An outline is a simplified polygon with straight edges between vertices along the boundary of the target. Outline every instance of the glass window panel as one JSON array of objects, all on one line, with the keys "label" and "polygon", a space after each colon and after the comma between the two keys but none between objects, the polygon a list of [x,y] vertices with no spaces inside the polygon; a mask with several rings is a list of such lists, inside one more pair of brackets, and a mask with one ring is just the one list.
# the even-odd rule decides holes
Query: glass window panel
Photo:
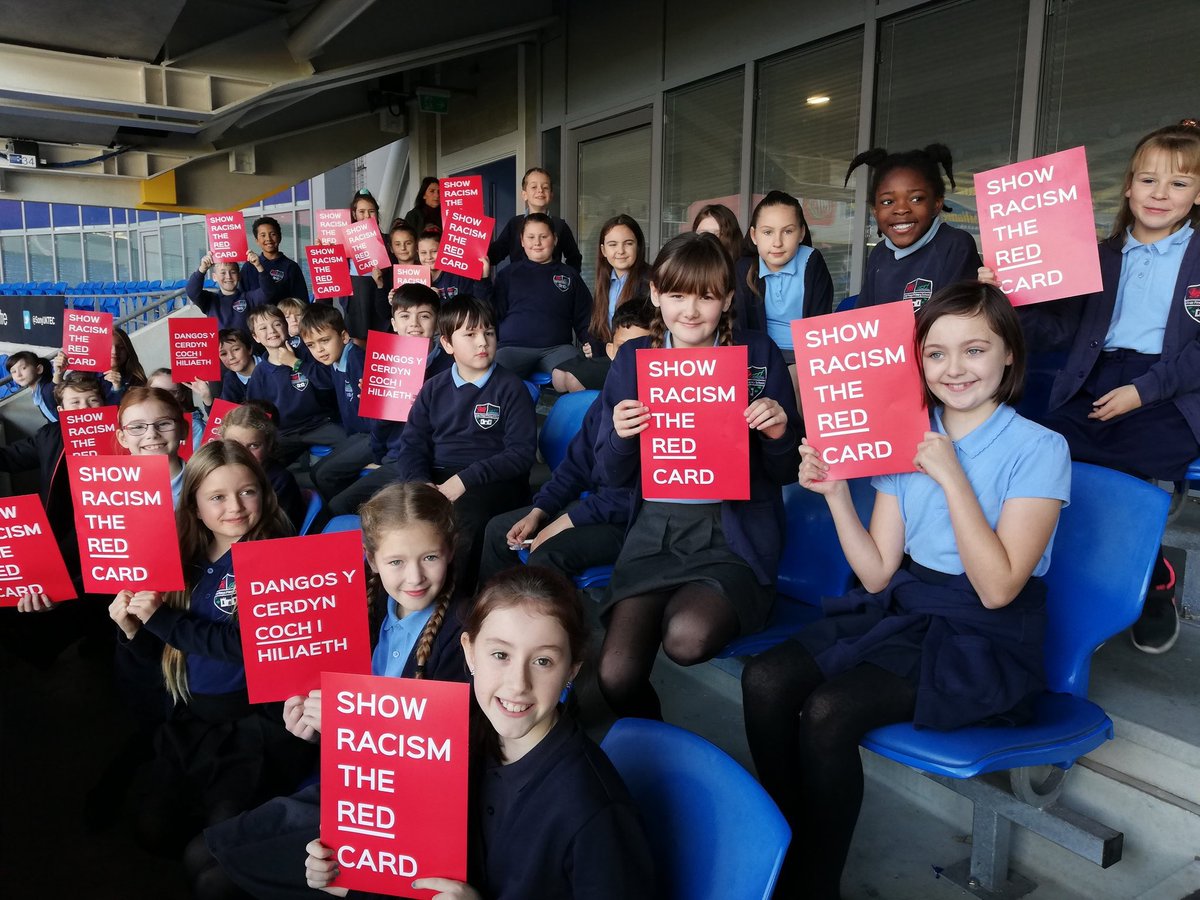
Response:
[{"label": "glass window panel", "polygon": [[[1056,0],[1052,15],[1047,17],[1037,148],[1039,155],[1082,145],[1086,147],[1098,234],[1107,235],[1119,207],[1126,168],[1136,142],[1147,132],[1198,113],[1193,78],[1164,76],[1163,65],[1153,51],[1168,31],[1170,48],[1191,48],[1200,43],[1200,20],[1194,0],[1141,0],[1132,16],[1128,5],[1110,0]],[[1131,47],[1147,48],[1143,64],[1121,62],[1129,57]]]},{"label": "glass window panel", "polygon": [[82,221],[84,226],[97,226],[95,225],[108,226],[111,222],[111,217],[112,209],[105,207],[84,206],[82,209]]},{"label": "glass window panel", "polygon": [[30,268],[30,280],[36,282],[55,282],[53,237],[49,234],[28,235],[29,262]]},{"label": "glass window panel", "polygon": [[181,226],[173,225],[160,228],[160,239],[163,274],[155,277],[171,281],[183,278],[185,274],[184,265]]},{"label": "glass window panel", "polygon": [[705,204],[723,203],[737,213],[739,206],[744,70],[737,71],[668,93],[664,99],[663,195],[661,235],[663,242],[680,233],[690,230],[695,214]]},{"label": "glass window panel", "polygon": [[3,277],[5,282],[24,282],[29,280],[26,268],[25,251],[25,240],[22,235],[0,237],[0,266],[3,270]]},{"label": "glass window panel", "polygon": [[54,234],[54,245],[57,262],[57,280],[73,285],[84,280],[84,273],[82,239],[82,235],[77,232],[59,233]]},{"label": "glass window panel", "polygon": [[62,204],[54,203],[52,207],[53,219],[54,227],[78,226],[80,223],[80,214],[78,206],[67,204]]},{"label": "glass window panel", "polygon": [[754,204],[772,188],[788,192],[802,200],[815,248],[821,252],[831,272],[836,300],[858,291],[858,285],[850,285],[851,248],[861,239],[855,227],[854,181],[843,187],[846,169],[857,150],[857,141],[863,45],[862,32],[857,32],[769,60],[759,64],[754,157]]},{"label": "glass window panel", "polygon": [[[938,142],[946,145],[952,153],[956,189],[947,188],[947,201],[953,210],[944,219],[979,237],[972,174],[1016,161],[1029,0],[960,0],[931,6],[886,21],[880,27],[874,145],[898,152]],[[917,62],[912,49],[919,46],[950,48],[961,46],[964,35],[987,35],[987,40],[970,42],[970,65],[954,65],[952,78],[946,66]],[[868,223],[869,244],[878,240],[873,220]]]},{"label": "glass window panel", "polygon": [[311,210],[298,210],[296,214],[297,222],[296,228],[297,254],[294,258],[298,263],[311,292],[311,283],[305,248],[312,243]]},{"label": "glass window panel", "polygon": [[589,286],[593,284],[599,228],[606,219],[624,212],[637,220],[645,233],[649,234],[649,207],[651,172],[651,126],[645,125],[624,132],[578,143],[578,186],[577,241],[582,251],[582,274]]},{"label": "glass window panel", "polygon": [[0,229],[10,229],[19,230],[24,228],[20,201],[8,200],[0,200]]},{"label": "glass window panel", "polygon": [[127,279],[140,280],[144,280],[143,272],[140,260],[140,251],[139,234],[135,231],[130,231],[127,244],[129,251],[129,266]]},{"label": "glass window panel", "polygon": [[263,202],[263,206],[289,205],[292,200],[290,187],[266,198]]},{"label": "glass window panel", "polygon": [[[117,277],[114,270],[114,255],[112,237],[111,232],[93,231],[84,234],[84,245],[86,264],[86,272],[84,279],[92,281],[111,281]],[[124,275],[120,280],[128,280]]]},{"label": "glass window panel", "polygon": [[[134,252],[132,273],[130,266],[130,258],[131,244],[129,232],[119,231],[114,233],[115,246],[116,280],[136,280],[137,266],[136,249]],[[133,238],[136,243],[136,231]],[[91,280],[102,280],[98,277]],[[121,212],[119,209],[114,212]]]},{"label": "glass window panel", "polygon": [[132,212],[122,208],[115,208],[112,210],[113,214],[113,221],[117,224],[125,224],[129,218],[128,213]]},{"label": "glass window panel", "polygon": [[542,132],[541,145],[541,160],[539,165],[550,173],[552,185],[556,187],[560,184],[561,152],[561,127],[555,127]]},{"label": "glass window panel", "polygon": [[[154,211],[138,210],[136,212],[136,222],[152,222],[157,221],[158,214]],[[130,212],[133,213],[132,209]]]},{"label": "glass window panel", "polygon": [[310,182],[307,179],[294,186],[294,198],[295,202],[306,202],[310,200]]},{"label": "glass window panel", "polygon": [[203,220],[194,222],[184,222],[183,227],[184,255],[183,261],[185,273],[183,277],[189,275],[199,267],[200,261],[207,252],[207,232]]},{"label": "glass window panel", "polygon": [[295,215],[291,212],[277,212],[272,216],[279,222],[281,235],[279,247],[284,254],[295,260],[299,258],[295,245]]},{"label": "glass window panel", "polygon": [[142,252],[142,278],[135,280],[161,280],[163,276],[162,253],[160,235],[157,231],[144,231],[139,234]]}]

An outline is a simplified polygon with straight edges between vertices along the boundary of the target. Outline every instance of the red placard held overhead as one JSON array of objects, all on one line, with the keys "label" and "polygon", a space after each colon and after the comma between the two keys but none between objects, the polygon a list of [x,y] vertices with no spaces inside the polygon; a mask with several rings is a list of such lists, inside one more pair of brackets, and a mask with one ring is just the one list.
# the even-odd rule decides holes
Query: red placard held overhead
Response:
[{"label": "red placard held overhead", "polygon": [[404,422],[423,383],[426,362],[431,343],[425,338],[384,333],[372,330],[368,332],[359,414],[363,417],[400,422]]},{"label": "red placard held overhead", "polygon": [[113,366],[113,317],[111,313],[66,309],[63,315],[63,348],[68,369],[96,372],[108,372]]},{"label": "red placard held overhead", "polygon": [[468,684],[341,674],[326,672],[322,676],[321,787],[321,842],[333,850],[340,872],[332,884],[354,890],[410,897],[432,897],[434,892],[412,890],[413,879],[432,877],[466,881],[468,754]]},{"label": "red placard held overhead", "polygon": [[431,275],[429,267],[424,265],[403,265],[397,264],[392,267],[393,275],[393,288],[398,288],[402,285],[412,283],[431,287]]},{"label": "red placard held overhead", "polygon": [[441,179],[439,187],[440,208],[443,221],[450,215],[456,212],[466,215],[483,216],[484,212],[482,184],[482,175],[468,175]]},{"label": "red placard held overhead", "polygon": [[221,427],[224,417],[230,410],[235,409],[239,405],[220,398],[214,398],[201,439],[201,445],[222,439],[217,430]]},{"label": "red placard held overhead", "polygon": [[313,288],[314,299],[319,300],[352,295],[352,288],[345,250],[340,246],[307,246],[306,248]]},{"label": "red placard held overhead", "polygon": [[369,218],[345,227],[343,233],[348,253],[359,275],[366,275],[376,268],[383,269],[391,264],[379,231],[379,223],[374,219]]},{"label": "red placard held overhead", "polygon": [[483,277],[483,260],[487,255],[495,223],[494,219],[486,216],[455,212],[443,218],[444,228],[436,266],[439,270],[453,272],[478,281]]},{"label": "red placard held overhead", "polygon": [[992,269],[1013,306],[1017,306],[1092,293],[1102,288],[1094,213],[1084,147],[1078,147],[987,171],[974,175],[980,236],[985,264]]},{"label": "red placard held overhead", "polygon": [[169,319],[171,379],[178,384],[186,384],[198,379],[209,381],[217,381],[221,379],[218,338],[218,324],[215,318],[206,317],[173,317]]},{"label": "red placard held overhead", "polygon": [[796,358],[796,371],[808,442],[814,446],[829,467],[829,479],[842,479],[912,471],[916,447],[929,429],[929,415],[923,404],[923,377],[913,347],[915,313],[910,303],[891,303],[791,322]]},{"label": "red placard held overhead", "polygon": [[177,540],[168,459],[165,455],[115,457],[67,457],[67,461],[85,586],[87,592],[112,595],[124,589],[166,591],[185,589]]},{"label": "red placard held overhead", "polygon": [[746,346],[693,349],[637,350],[638,398],[650,411],[650,424],[640,435],[642,494],[648,500],[682,499],[729,500],[749,499],[749,434],[744,413],[748,405],[748,367]]},{"label": "red placard held overhead", "polygon": [[214,262],[241,262],[246,260],[248,247],[244,216],[240,211],[227,213],[209,214],[205,216],[210,252]]},{"label": "red placard held overhead", "polygon": [[317,210],[315,220],[315,230],[318,243],[325,245],[343,245],[342,229],[351,224],[351,214],[347,208]]},{"label": "red placard held overhead", "polygon": [[366,674],[370,672],[371,658],[361,532],[354,531],[233,544],[233,568],[238,585],[240,627],[250,703],[275,702],[319,688],[321,671],[334,670]]},{"label": "red placard held overhead", "polygon": [[21,495],[0,500],[0,607],[16,606],[20,599],[31,594],[44,594],[55,602],[73,599],[77,596],[39,498],[35,495]]},{"label": "red placard held overhead", "polygon": [[66,456],[93,456],[128,455],[128,451],[123,448],[116,439],[118,420],[118,408],[114,406],[104,406],[95,408],[58,411]]}]

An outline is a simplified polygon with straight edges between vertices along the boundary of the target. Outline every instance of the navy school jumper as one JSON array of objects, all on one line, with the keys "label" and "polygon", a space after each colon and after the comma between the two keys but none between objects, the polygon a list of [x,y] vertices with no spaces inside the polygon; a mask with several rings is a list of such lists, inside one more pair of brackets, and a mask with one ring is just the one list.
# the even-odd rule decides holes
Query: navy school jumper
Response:
[{"label": "navy school jumper", "polygon": [[498,273],[492,299],[496,310],[499,347],[545,348],[573,344],[572,331],[582,344],[590,341],[588,333],[592,310],[592,296],[579,273],[562,263],[537,263],[523,259]]},{"label": "navy school jumper", "polygon": [[206,315],[217,318],[219,329],[238,328],[248,333],[247,316],[250,309],[274,303],[277,296],[275,282],[264,278],[254,290],[246,290],[240,281],[234,294],[229,295],[204,289],[206,275],[197,270],[190,276],[185,289],[187,297]]},{"label": "navy school jumper", "polygon": [[943,222],[932,240],[919,250],[898,260],[891,249],[881,240],[869,254],[856,308],[909,299],[917,309],[939,289],[964,279],[975,280],[982,263],[973,238],[969,233]]},{"label": "navy school jumper", "polygon": [[[521,237],[526,216],[522,214],[511,218],[489,246],[488,259],[494,267],[506,258],[513,264],[527,258],[521,243]],[[571,228],[562,218],[552,216],[552,230],[556,240],[554,252],[552,258],[553,262],[563,262],[577,272],[581,271],[582,257]]]},{"label": "navy school jumper", "polygon": [[[765,285],[761,276],[757,281],[759,293],[755,294],[746,282],[747,274],[751,266],[758,267],[761,259],[757,256],[745,256],[736,261],[735,268],[735,289],[733,302],[738,328],[767,332],[767,317],[765,303]],[[814,251],[808,259],[803,276],[804,282],[804,298],[801,319],[832,313],[833,309],[833,282],[826,263],[819,251]]]},{"label": "navy school jumper", "polygon": [[[599,465],[595,450],[595,444],[600,431],[601,421],[606,414],[611,419],[611,415],[598,396],[585,415],[581,429],[569,443],[565,457],[535,497],[531,506],[544,511],[551,521],[574,501],[580,501],[569,511],[573,526],[604,524],[626,525],[633,497],[630,485],[608,484],[606,470]],[[580,499],[582,492],[590,493]]]},{"label": "navy school jumper", "polygon": [[[310,298],[308,287],[299,265],[280,251],[275,259],[268,259],[264,254],[258,254],[266,274],[275,285],[274,295],[279,299],[296,298],[308,302]],[[249,292],[259,288],[259,273],[254,266],[247,262],[242,265],[239,282],[245,291]]]},{"label": "navy school jumper", "polygon": [[320,394],[330,392],[332,387],[328,369],[311,359],[301,362],[298,371],[288,366],[274,364],[265,359],[259,361],[246,387],[245,400],[265,399],[274,403],[280,413],[279,432],[288,435],[302,433],[328,423],[330,419]]}]

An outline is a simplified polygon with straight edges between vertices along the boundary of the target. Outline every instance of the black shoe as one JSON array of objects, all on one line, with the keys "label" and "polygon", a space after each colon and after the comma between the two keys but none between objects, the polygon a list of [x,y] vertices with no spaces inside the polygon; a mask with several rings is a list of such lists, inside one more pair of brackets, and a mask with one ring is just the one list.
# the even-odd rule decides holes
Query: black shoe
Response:
[{"label": "black shoe", "polygon": [[1134,646],[1143,652],[1150,654],[1164,654],[1176,643],[1179,632],[1178,614],[1173,598],[1151,597],[1146,599],[1141,616],[1131,629],[1131,639]]}]

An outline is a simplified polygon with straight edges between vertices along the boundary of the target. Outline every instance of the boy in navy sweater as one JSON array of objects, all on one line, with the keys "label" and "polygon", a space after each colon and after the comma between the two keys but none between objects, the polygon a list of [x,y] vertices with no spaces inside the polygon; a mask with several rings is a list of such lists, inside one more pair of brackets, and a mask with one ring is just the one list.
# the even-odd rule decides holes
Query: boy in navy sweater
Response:
[{"label": "boy in navy sweater", "polygon": [[[373,460],[372,471],[351,484],[329,502],[330,515],[357,514],[359,507],[387,485],[401,480],[398,467],[398,459],[405,423],[379,419],[370,421],[369,437]],[[449,368],[454,359],[436,341],[438,311],[440,303],[437,292],[421,284],[405,284],[392,291],[390,298],[392,329],[396,334],[424,338],[432,342],[425,369],[425,381]]]},{"label": "boy in navy sweater", "polygon": [[[260,260],[265,273],[276,287],[274,295],[281,298],[294,297],[307,302],[310,298],[308,288],[299,265],[284,254],[279,248],[281,237],[281,227],[275,218],[264,216],[255,220],[252,229],[261,251]],[[241,267],[240,278],[243,289],[249,292],[259,288],[259,270],[248,261]]]},{"label": "boy in navy sweater", "polygon": [[498,274],[493,295],[499,334],[498,363],[525,379],[535,370],[551,374],[554,368],[580,355],[572,341],[572,330],[580,343],[590,342],[588,331],[592,308],[592,296],[578,273],[564,264],[553,262],[555,242],[552,220],[544,214],[532,213],[525,217],[521,241],[528,259],[511,264]]},{"label": "boy in navy sweater", "polygon": [[[197,270],[191,275],[185,288],[186,296],[206,315],[217,318],[220,328],[237,328],[247,330],[248,314],[251,309],[272,303],[276,295],[274,282],[270,278],[262,279],[256,288],[251,290],[241,284],[238,266],[232,262],[215,263],[209,252],[202,259]],[[265,271],[259,257],[252,252],[247,252],[247,262],[260,274]],[[215,293],[204,288],[205,277],[209,269],[213,269],[213,277],[219,291]]]},{"label": "boy in navy sweater", "polygon": [[476,583],[483,530],[493,516],[528,502],[528,474],[535,460],[536,422],[533,403],[522,380],[496,364],[496,340],[493,313],[487,303],[472,297],[458,297],[442,304],[438,319],[441,347],[455,359],[450,369],[428,380],[417,396],[403,433],[398,461],[400,480],[432,482],[454,503],[460,541],[455,557],[456,583],[469,590]]},{"label": "boy in navy sweater", "polygon": [[350,340],[341,312],[331,304],[314,304],[307,308],[298,328],[306,348],[316,362],[328,370],[346,438],[313,466],[311,473],[313,484],[327,503],[357,479],[363,467],[369,464],[373,458],[369,433],[372,421],[359,416],[359,407],[366,352]]},{"label": "boy in navy sweater", "polygon": [[482,585],[500,571],[518,563],[516,553],[530,537],[528,564],[550,567],[570,578],[593,566],[613,564],[623,544],[632,499],[630,486],[608,484],[604,471],[596,465],[595,445],[604,408],[597,397],[587,411],[580,430],[568,446],[566,456],[534,498],[532,506],[497,515],[486,525],[479,579]]},{"label": "boy in navy sweater", "polygon": [[275,305],[255,308],[250,314],[250,322],[255,339],[267,349],[267,357],[258,363],[246,387],[246,400],[269,400],[279,411],[278,458],[285,465],[295,460],[311,445],[335,446],[347,438],[342,427],[329,419],[327,400],[332,403],[332,383],[327,369],[312,360],[301,361],[287,344],[287,327],[285,318]]},{"label": "boy in navy sweater", "polygon": [[222,368],[221,382],[210,383],[199,379],[191,383],[191,389],[202,404],[206,417],[210,413],[213,402],[215,385],[216,395],[230,403],[241,404],[246,400],[246,387],[258,363],[252,352],[250,335],[239,329],[229,328],[220,330],[218,334],[220,360]]}]

